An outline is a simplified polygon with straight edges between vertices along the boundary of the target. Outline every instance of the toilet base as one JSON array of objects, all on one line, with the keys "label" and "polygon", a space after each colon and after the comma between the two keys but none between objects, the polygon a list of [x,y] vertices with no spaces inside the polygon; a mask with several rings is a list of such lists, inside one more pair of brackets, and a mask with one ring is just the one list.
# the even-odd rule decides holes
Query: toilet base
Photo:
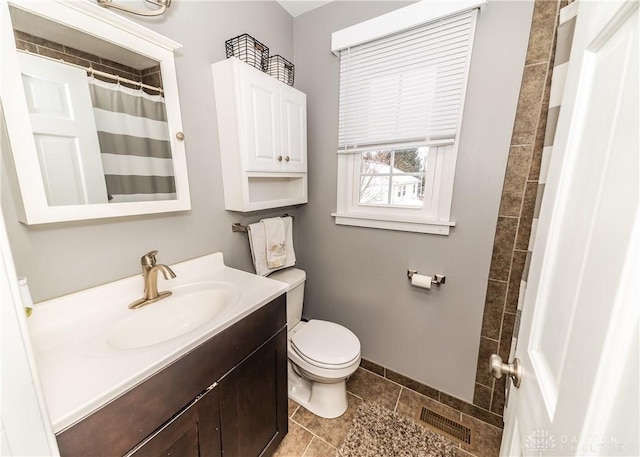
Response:
[{"label": "toilet base", "polygon": [[288,397],[296,402],[317,416],[329,419],[335,418],[341,416],[346,411],[348,404],[346,386],[346,379],[342,379],[336,382],[331,383],[313,382],[305,379],[297,374],[289,360],[288,365]]}]

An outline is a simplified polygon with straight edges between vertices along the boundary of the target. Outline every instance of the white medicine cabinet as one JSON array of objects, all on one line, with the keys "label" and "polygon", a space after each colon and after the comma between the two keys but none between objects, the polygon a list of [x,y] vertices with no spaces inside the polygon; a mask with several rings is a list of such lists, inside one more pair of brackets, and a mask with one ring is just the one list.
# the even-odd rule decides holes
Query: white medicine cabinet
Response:
[{"label": "white medicine cabinet", "polygon": [[[27,225],[190,210],[191,205],[174,57],[174,52],[181,45],[128,19],[91,2],[58,0],[8,0],[0,3],[2,59],[1,91],[4,115],[21,199],[19,220]],[[141,104],[158,106],[156,117],[138,113],[123,113],[98,108],[90,93],[92,84],[134,99],[146,99]],[[144,86],[152,91],[143,93],[142,83],[151,71],[155,72],[154,84]],[[131,77],[122,77],[118,71],[137,72]],[[111,150],[104,145],[110,142]]]},{"label": "white medicine cabinet", "polygon": [[299,91],[235,58],[230,58],[212,65],[222,164],[225,205],[225,209],[244,212],[307,203],[307,148],[306,125],[306,95]]}]

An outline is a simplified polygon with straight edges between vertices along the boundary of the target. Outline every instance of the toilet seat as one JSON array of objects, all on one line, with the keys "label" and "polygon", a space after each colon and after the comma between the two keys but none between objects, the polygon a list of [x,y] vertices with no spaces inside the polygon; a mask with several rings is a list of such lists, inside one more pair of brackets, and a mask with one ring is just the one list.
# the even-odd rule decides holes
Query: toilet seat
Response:
[{"label": "toilet seat", "polygon": [[360,357],[360,343],[356,335],[348,329],[336,323],[319,320],[311,320],[294,332],[290,339],[292,348],[299,357],[314,366],[327,369],[341,369],[351,365]]}]

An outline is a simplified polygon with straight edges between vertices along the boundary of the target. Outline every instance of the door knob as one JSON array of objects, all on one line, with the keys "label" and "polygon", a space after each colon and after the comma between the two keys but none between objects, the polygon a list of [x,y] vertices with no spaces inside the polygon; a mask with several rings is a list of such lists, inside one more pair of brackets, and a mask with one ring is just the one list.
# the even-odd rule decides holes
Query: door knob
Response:
[{"label": "door knob", "polygon": [[285,159],[286,162],[289,162],[290,161],[290,157],[288,156],[286,156]]},{"label": "door knob", "polygon": [[519,389],[522,379],[523,372],[521,364],[518,358],[514,359],[512,364],[503,364],[500,356],[496,354],[492,354],[490,357],[489,369],[492,376],[497,379],[501,378],[503,374],[508,375],[512,380],[515,387]]},{"label": "door knob", "polygon": [[280,155],[278,155],[277,158],[277,160],[281,162],[283,159],[284,158]]}]

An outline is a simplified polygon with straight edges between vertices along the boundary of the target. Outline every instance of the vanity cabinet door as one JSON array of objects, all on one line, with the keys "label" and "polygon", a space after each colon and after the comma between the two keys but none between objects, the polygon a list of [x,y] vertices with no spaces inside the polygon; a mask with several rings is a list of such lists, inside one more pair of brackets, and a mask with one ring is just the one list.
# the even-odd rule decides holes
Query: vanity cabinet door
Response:
[{"label": "vanity cabinet door", "polygon": [[[206,392],[198,401],[198,413],[200,420],[198,426],[198,437],[200,456],[205,457],[221,457],[222,453],[220,429],[219,396],[219,388],[216,383],[213,389]],[[176,452],[175,456],[181,456],[182,454]]]},{"label": "vanity cabinet door", "polygon": [[222,457],[220,437],[218,388],[215,386],[208,390],[193,403],[178,414],[127,456],[135,457],[155,457],[166,456],[195,457]]},{"label": "vanity cabinet door", "polygon": [[252,457],[272,454],[287,432],[287,361],[286,330],[285,328],[249,356],[219,381],[220,395],[220,412],[221,434],[225,457]]}]

